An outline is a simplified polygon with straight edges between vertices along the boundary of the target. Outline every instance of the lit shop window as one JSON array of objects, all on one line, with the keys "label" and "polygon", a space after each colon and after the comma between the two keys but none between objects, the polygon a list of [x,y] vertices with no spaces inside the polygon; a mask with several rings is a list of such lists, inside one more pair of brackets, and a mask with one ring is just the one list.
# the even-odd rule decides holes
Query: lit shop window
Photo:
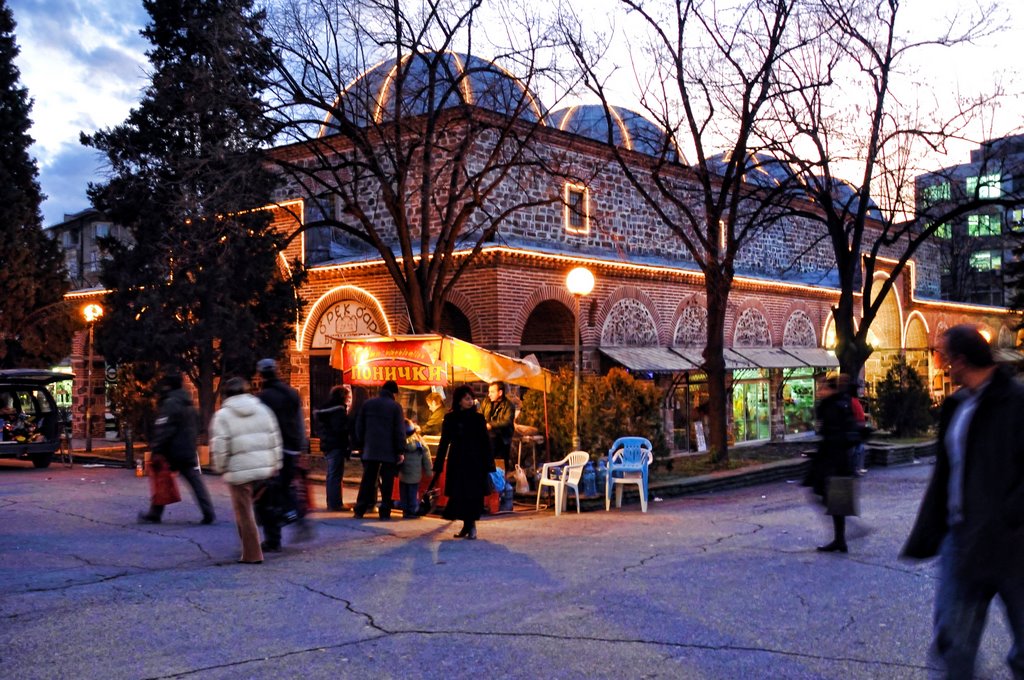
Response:
[{"label": "lit shop window", "polygon": [[1000,251],[978,251],[970,255],[970,267],[976,271],[996,271],[1001,269],[1001,265],[1002,259]]},{"label": "lit shop window", "polygon": [[951,198],[951,185],[947,182],[924,187],[922,190],[923,199],[926,205],[932,205],[944,201],[949,201]]},{"label": "lit shop window", "polygon": [[998,236],[1001,234],[1001,220],[999,215],[969,215],[967,219],[968,221],[968,236],[973,237]]},{"label": "lit shop window", "polygon": [[976,197],[982,199],[998,198],[1001,194],[1001,174],[990,174],[977,177],[968,177],[966,180],[966,189],[969,197]]},{"label": "lit shop window", "polygon": [[1024,231],[1024,209],[1017,209],[1009,211],[1009,215],[1008,226],[1010,231],[1016,232],[1020,232]]},{"label": "lit shop window", "polygon": [[576,234],[588,234],[590,217],[589,192],[588,188],[582,185],[566,183],[564,189],[564,222],[566,231]]}]

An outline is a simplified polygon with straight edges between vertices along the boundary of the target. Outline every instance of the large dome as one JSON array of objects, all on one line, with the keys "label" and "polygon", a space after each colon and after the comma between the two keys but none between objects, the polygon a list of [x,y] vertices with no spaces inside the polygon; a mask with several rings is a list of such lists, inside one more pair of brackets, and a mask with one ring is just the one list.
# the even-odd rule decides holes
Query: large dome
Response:
[{"label": "large dome", "polygon": [[622,148],[673,161],[678,160],[678,154],[665,131],[638,113],[621,107],[597,104],[566,107],[550,114],[551,125],[561,130],[604,143],[609,142],[609,126],[611,130],[611,140],[613,144]]},{"label": "large dome", "polygon": [[[447,52],[426,52],[380,63],[367,71],[353,82],[337,99],[336,108],[345,118],[360,125],[386,122],[395,118],[397,105],[400,117],[415,116],[463,105],[473,105],[507,115],[517,115],[527,121],[544,121],[544,112],[538,100],[521,81],[500,66],[476,57]],[[333,116],[329,116],[321,128],[321,136],[331,133]]]},{"label": "large dome", "polygon": [[[779,187],[798,186],[791,168],[785,163],[767,154],[761,153],[751,153],[749,157],[743,180],[750,184],[770,189]],[[709,169],[720,174],[724,174],[730,155],[726,152],[709,157],[707,162]]]}]

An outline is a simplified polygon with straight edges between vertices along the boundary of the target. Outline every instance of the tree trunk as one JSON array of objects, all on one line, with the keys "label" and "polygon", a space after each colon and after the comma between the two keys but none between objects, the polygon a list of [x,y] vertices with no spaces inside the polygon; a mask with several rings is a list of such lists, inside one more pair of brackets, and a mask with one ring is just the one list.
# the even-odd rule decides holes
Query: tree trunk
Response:
[{"label": "tree trunk", "polygon": [[726,373],[723,353],[725,317],[727,306],[728,286],[718,278],[706,276],[707,310],[707,338],[704,353],[705,370],[707,375],[709,404],[709,444],[711,455],[711,461],[715,467],[724,467],[729,462],[728,439],[728,394],[725,383]]}]

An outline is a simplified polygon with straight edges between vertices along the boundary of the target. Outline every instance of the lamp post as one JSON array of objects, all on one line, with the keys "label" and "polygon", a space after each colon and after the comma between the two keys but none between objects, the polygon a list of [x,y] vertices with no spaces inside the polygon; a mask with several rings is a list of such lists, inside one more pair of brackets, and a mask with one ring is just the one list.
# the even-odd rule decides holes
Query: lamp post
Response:
[{"label": "lamp post", "polygon": [[572,444],[573,450],[579,450],[581,446],[579,432],[579,393],[581,368],[580,349],[581,338],[580,325],[580,298],[589,294],[594,288],[595,280],[592,272],[583,267],[578,267],[571,270],[566,277],[566,286],[575,299],[574,366],[573,415],[573,433]]},{"label": "lamp post", "polygon": [[93,342],[94,324],[103,314],[104,310],[99,304],[91,303],[83,307],[82,312],[88,326],[87,345],[86,387],[85,422],[86,435],[85,452],[92,452],[92,404],[94,393],[92,382],[93,354]]}]

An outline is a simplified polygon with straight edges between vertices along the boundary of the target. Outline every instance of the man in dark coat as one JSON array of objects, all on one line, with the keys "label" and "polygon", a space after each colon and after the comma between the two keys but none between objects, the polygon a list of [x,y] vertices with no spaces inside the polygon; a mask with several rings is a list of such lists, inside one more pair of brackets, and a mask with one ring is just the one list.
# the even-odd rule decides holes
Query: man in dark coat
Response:
[{"label": "man in dark coat", "polygon": [[362,518],[369,509],[375,505],[377,498],[378,479],[381,495],[381,503],[378,514],[381,521],[390,519],[394,478],[404,458],[405,436],[405,420],[402,406],[394,399],[399,390],[396,381],[386,381],[382,387],[377,397],[367,400],[358,412],[354,434],[362,452],[363,472],[354,511],[356,518]]},{"label": "man in dark coat", "polygon": [[990,347],[982,335],[972,326],[962,325],[948,329],[941,340],[940,351],[953,383],[961,388],[945,400],[941,413],[935,469],[920,508],[917,520],[902,552],[903,557],[922,559],[939,555],[939,577],[934,614],[934,638],[930,652],[931,660],[949,678],[971,678],[990,602],[998,594],[1005,607],[1014,643],[1007,660],[1015,678],[1024,678],[1024,386],[994,364]]},{"label": "man in dark coat", "polygon": [[294,519],[298,527],[297,538],[301,540],[309,538],[313,529],[305,517],[306,508],[301,506],[292,488],[292,483],[299,468],[299,455],[305,450],[307,441],[305,423],[300,397],[297,391],[279,378],[275,359],[265,358],[257,362],[257,371],[261,377],[263,388],[257,396],[275,415],[280,429],[282,440],[282,468],[265,493],[278,494],[279,502],[274,505],[284,508],[286,516],[270,513],[261,513],[260,518],[264,528],[265,539],[262,544],[263,551],[279,551],[281,547],[281,528],[284,521]]},{"label": "man in dark coat", "polygon": [[820,438],[817,450],[812,458],[805,485],[811,486],[814,493],[820,495],[833,521],[833,540],[829,543],[818,547],[817,551],[848,553],[845,532],[847,518],[833,507],[828,498],[829,480],[833,477],[850,477],[853,473],[853,450],[858,431],[853,413],[848,385],[848,375],[828,377],[821,385],[819,393],[821,397],[816,410]]},{"label": "man in dark coat", "polygon": [[510,449],[514,431],[514,409],[510,401],[506,398],[504,385],[500,382],[491,382],[488,387],[488,396],[482,403],[481,412],[484,417],[490,442],[490,446],[494,460],[503,460],[505,472],[511,472]]},{"label": "man in dark coat", "polygon": [[[202,524],[212,524],[215,518],[214,510],[209,493],[203,481],[198,459],[196,444],[198,433],[198,416],[188,392],[183,389],[183,377],[177,370],[168,370],[158,382],[159,403],[150,446],[152,453],[161,456],[166,459],[171,470],[177,471],[189,485],[202,514]],[[151,504],[149,511],[139,514],[139,521],[147,523],[161,523],[164,506]]]}]

